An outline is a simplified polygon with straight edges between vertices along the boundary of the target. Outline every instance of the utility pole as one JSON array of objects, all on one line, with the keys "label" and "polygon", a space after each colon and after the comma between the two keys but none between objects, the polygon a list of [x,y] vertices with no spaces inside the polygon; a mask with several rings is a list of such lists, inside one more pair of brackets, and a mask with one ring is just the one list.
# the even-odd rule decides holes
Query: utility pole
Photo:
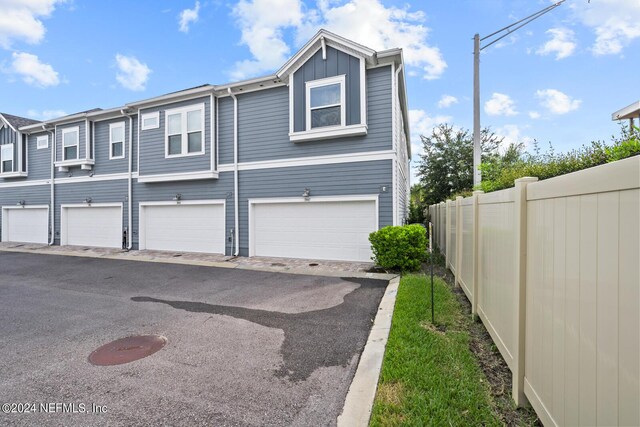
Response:
[{"label": "utility pole", "polygon": [[[567,0],[561,0],[527,17],[517,21],[501,29],[481,38],[479,34],[474,35],[474,81],[473,102],[474,112],[473,141],[474,145],[473,160],[473,183],[474,187],[481,183],[481,173],[479,169],[481,161],[481,136],[480,113],[480,80],[479,76],[480,70],[480,52],[512,33],[561,5]],[[482,47],[481,42],[493,38],[495,38]]]}]

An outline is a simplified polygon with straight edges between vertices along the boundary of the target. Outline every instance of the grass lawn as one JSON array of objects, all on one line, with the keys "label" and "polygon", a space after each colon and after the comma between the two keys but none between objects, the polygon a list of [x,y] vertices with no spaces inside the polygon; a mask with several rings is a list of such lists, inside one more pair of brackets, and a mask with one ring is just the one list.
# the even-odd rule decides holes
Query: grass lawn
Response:
[{"label": "grass lawn", "polygon": [[484,375],[469,347],[470,336],[463,324],[469,321],[452,291],[440,278],[434,278],[435,288],[435,325],[431,324],[430,284],[427,277],[420,275],[407,275],[402,278],[399,287],[393,320],[373,409],[370,426],[416,425],[455,426],[502,425]]}]

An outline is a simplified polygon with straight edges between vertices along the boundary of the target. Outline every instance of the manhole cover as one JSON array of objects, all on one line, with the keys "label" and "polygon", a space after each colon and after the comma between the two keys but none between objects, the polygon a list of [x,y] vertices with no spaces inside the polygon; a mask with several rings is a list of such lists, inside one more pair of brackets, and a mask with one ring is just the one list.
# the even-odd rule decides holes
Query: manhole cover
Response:
[{"label": "manhole cover", "polygon": [[119,339],[104,345],[92,352],[89,356],[89,362],[94,365],[103,366],[107,366],[123,364],[135,361],[148,356],[158,351],[166,345],[167,341],[165,337],[154,335],[149,335],[145,336],[135,336]]}]

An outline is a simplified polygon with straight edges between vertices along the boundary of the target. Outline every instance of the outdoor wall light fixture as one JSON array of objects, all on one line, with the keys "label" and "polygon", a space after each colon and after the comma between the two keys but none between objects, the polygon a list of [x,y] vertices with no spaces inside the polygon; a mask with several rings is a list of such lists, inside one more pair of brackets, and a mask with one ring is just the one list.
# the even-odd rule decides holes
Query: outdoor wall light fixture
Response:
[{"label": "outdoor wall light fixture", "polygon": [[24,207],[25,205],[25,200],[21,200],[17,202],[17,205],[20,206]]},{"label": "outdoor wall light fixture", "polygon": [[88,197],[84,199],[84,203],[88,204],[90,205],[92,201],[92,198],[90,197]]},{"label": "outdoor wall light fixture", "polygon": [[177,193],[173,198],[172,200],[178,202],[182,199],[182,195],[181,193]]},{"label": "outdoor wall light fixture", "polygon": [[302,196],[306,201],[310,200],[310,191],[312,191],[308,188],[305,188],[303,192]]}]

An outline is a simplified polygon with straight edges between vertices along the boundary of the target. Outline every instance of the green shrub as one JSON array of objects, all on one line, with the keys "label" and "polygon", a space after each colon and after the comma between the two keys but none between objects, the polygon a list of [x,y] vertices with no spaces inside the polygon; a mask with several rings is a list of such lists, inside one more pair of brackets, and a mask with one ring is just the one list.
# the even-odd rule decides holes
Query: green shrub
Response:
[{"label": "green shrub", "polygon": [[403,226],[388,226],[370,234],[369,239],[372,245],[373,256],[372,258],[375,263],[386,270],[393,270],[405,272],[419,270],[426,255],[427,239],[425,228],[417,223]]}]

